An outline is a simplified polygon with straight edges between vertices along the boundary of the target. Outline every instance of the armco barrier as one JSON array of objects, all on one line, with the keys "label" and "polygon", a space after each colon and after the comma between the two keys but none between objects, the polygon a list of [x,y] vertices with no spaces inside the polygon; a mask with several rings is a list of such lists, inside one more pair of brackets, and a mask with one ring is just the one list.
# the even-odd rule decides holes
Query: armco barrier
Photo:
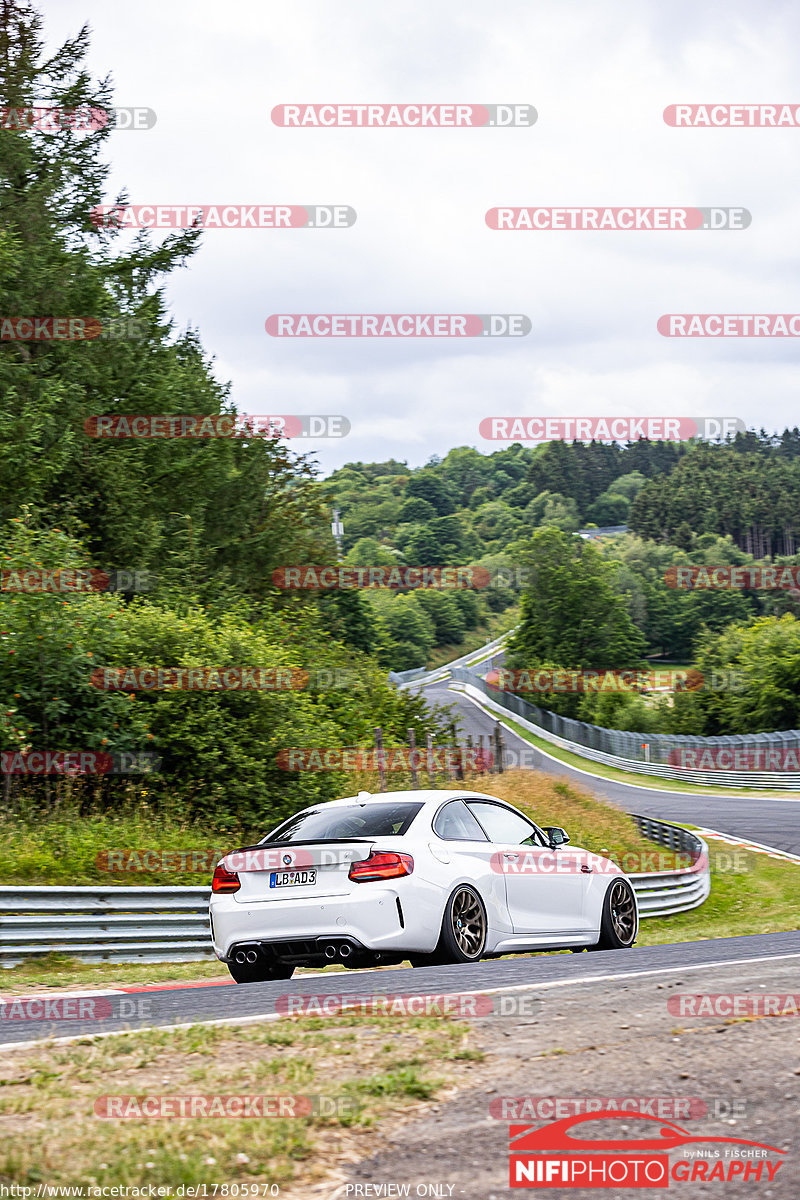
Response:
[{"label": "armco barrier", "polygon": [[[116,887],[0,886],[0,967],[11,967],[25,960],[55,953],[86,962],[180,962],[212,959],[208,913],[209,887]],[[662,845],[698,854],[696,865],[686,870],[630,875],[638,899],[641,918],[665,916],[698,906],[707,898],[710,888],[707,848],[701,838],[677,827],[632,814],[646,836]]]},{"label": "armco barrier", "polygon": [[115,961],[120,962],[192,961],[212,958],[208,914],[209,887],[116,887],[0,886],[0,965],[11,966],[30,958],[56,953],[87,962]]},{"label": "armco barrier", "polygon": [[779,747],[800,746],[800,731],[749,734],[745,738],[737,736],[699,737],[680,735],[646,734],[604,728],[562,716],[535,706],[518,695],[492,688],[476,673],[464,667],[448,667],[451,678],[456,681],[484,707],[501,716],[510,713],[516,722],[540,738],[581,757],[623,770],[672,780],[711,786],[738,788],[800,790],[800,772],[782,772],[686,769],[670,765],[665,760],[671,751],[682,747],[715,750],[739,747],[744,740],[748,746]]},{"label": "armco barrier", "polygon": [[697,907],[707,899],[711,889],[708,847],[704,840],[693,832],[663,821],[632,813],[632,817],[645,837],[675,852],[688,852],[695,860],[692,866],[682,870],[629,874],[636,894],[641,918],[671,915]]},{"label": "armco barrier", "polygon": [[460,657],[450,661],[435,669],[429,671],[424,668],[416,668],[399,672],[390,671],[388,675],[389,681],[401,688],[410,683],[419,683],[423,686],[427,683],[442,677],[446,677],[452,668],[465,667],[474,662],[491,656],[491,652],[500,648],[515,630],[513,629],[502,634],[493,640]]}]

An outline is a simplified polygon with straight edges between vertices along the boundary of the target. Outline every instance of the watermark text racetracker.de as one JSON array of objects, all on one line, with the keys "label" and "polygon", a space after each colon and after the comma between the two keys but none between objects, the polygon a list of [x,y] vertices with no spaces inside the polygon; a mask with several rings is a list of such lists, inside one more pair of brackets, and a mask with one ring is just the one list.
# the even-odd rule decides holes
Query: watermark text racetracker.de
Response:
[{"label": "watermark text racetracker.de", "polygon": [[604,1111],[635,1112],[661,1120],[697,1120],[709,1117],[720,1119],[744,1117],[747,1111],[747,1102],[745,1097],[637,1096],[596,1097],[574,1096],[527,1095],[523,1096],[499,1096],[492,1099],[489,1105],[489,1115],[494,1119],[502,1121],[522,1121],[551,1120]]},{"label": "watermark text racetracker.de", "polygon": [[430,748],[393,747],[382,749],[363,747],[288,747],[278,751],[275,761],[278,768],[290,772],[351,771],[355,772],[383,770],[401,772],[426,771],[462,771],[466,773],[479,773],[491,771],[496,761],[493,753],[480,747],[448,746],[437,746]]},{"label": "watermark text racetracker.de", "polygon": [[74,108],[55,106],[35,106],[24,108],[0,108],[0,129],[22,132],[32,131],[49,133],[70,130],[74,132],[96,132],[107,127],[116,130],[146,130],[154,127],[157,120],[156,113],[152,108],[140,106],[106,108],[85,105]]},{"label": "watermark text racetracker.de", "polygon": [[276,126],[288,128],[328,128],[332,127],[391,128],[473,128],[531,126],[537,121],[537,110],[533,105],[522,103],[479,104],[473,103],[329,103],[286,103],[277,105],[272,109],[271,120]]},{"label": "watermark text racetracker.de", "polygon": [[144,570],[114,569],[108,571],[91,568],[55,568],[28,570],[0,570],[0,592],[39,594],[43,593],[64,594],[82,594],[94,592],[141,592],[151,590],[157,579],[151,572]]},{"label": "watermark text racetracker.de", "polygon": [[751,313],[747,314],[719,313],[672,313],[662,315],[657,322],[658,332],[664,337],[771,338],[800,337],[800,313]]},{"label": "watermark text racetracker.de", "polygon": [[308,314],[272,314],[265,321],[266,332],[272,337],[289,337],[326,338],[335,337],[370,338],[440,338],[521,337],[529,334],[532,327],[530,318],[523,314],[448,314],[416,313],[373,314],[362,313],[348,314]]},{"label": "watermark text racetracker.de", "polygon": [[655,441],[684,441],[693,439],[717,441],[747,430],[744,421],[739,418],[725,417],[559,417],[497,416],[483,418],[479,425],[480,437],[490,440],[530,441],[534,442],[555,441],[591,441],[627,443],[644,439]]},{"label": "watermark text racetracker.de", "polygon": [[116,667],[104,666],[93,669],[90,680],[92,685],[101,690],[124,691],[157,691],[166,690],[207,692],[226,691],[281,691],[306,689],[310,679],[309,673],[299,668],[282,667],[272,668],[211,667],[184,668]]},{"label": "watermark text racetracker.de", "polygon": [[350,205],[226,204],[185,204],[149,203],[134,205],[97,205],[90,210],[90,220],[99,229],[259,229],[348,228],[355,224],[357,217],[355,209]]},{"label": "watermark text racetracker.de", "polygon": [[751,224],[752,218],[748,210],[740,207],[719,208],[701,207],[493,207],[486,212],[485,220],[488,227],[495,230],[561,230],[598,231],[609,230],[632,231],[681,231],[694,230],[745,229]]},{"label": "watermark text racetracker.de", "polygon": [[139,667],[106,667],[95,668],[89,681],[100,690],[133,691],[161,691],[178,690],[202,692],[233,691],[282,691],[294,690],[325,691],[365,691],[370,686],[365,677],[352,670],[341,668],[289,668],[199,667],[189,668]]},{"label": "watermark text racetracker.de", "polygon": [[84,420],[84,431],[89,437],[118,439],[127,438],[155,439],[208,438],[318,438],[324,437],[341,438],[350,434],[351,424],[347,417],[339,414],[172,414],[101,414]]},{"label": "watermark text racetracker.de", "polygon": [[664,575],[664,581],[667,587],[675,589],[697,590],[706,589],[748,589],[793,590],[800,589],[800,567],[788,565],[766,566],[758,564],[739,566],[729,564],[715,565],[687,565],[668,567]]},{"label": "watermark text racetracker.de", "polygon": [[456,1018],[474,1018],[490,1016],[534,1016],[542,1010],[542,1001],[528,993],[497,995],[470,992],[438,994],[376,992],[352,993],[284,994],[275,1000],[275,1012],[285,1016],[305,1015],[332,1016],[347,1012],[353,1012],[365,1015],[449,1016]]},{"label": "watermark text racetracker.de", "polygon": [[489,669],[485,677],[485,683],[494,690],[516,693],[568,693],[643,692],[658,690],[667,692],[696,691],[704,688],[704,674],[696,668],[664,670],[571,670],[564,668],[542,669],[512,669],[501,667]]},{"label": "watermark text racetracker.de", "polygon": [[754,1017],[773,1017],[796,1016],[800,1013],[800,993],[770,993],[765,991],[756,993],[704,993],[698,994],[679,992],[670,996],[667,1001],[668,1012],[673,1016],[688,1017],[708,1016],[719,1019]]},{"label": "watermark text racetracker.de", "polygon": [[0,998],[0,1021],[82,1021],[123,1020],[135,1018],[150,1018],[154,1016],[152,997],[109,996],[34,996]]},{"label": "watermark text racetracker.de", "polygon": [[53,341],[144,340],[147,334],[147,325],[143,320],[132,317],[121,317],[101,318],[86,316],[2,316],[0,320],[0,341],[25,341],[48,342]]},{"label": "watermark text racetracker.de", "polygon": [[570,670],[566,668],[538,669],[512,669],[500,667],[490,669],[484,677],[486,685],[494,690],[520,694],[613,693],[741,692],[747,689],[749,682],[748,674],[741,668],[727,668],[702,671],[696,667],[646,670]]},{"label": "watermark text racetracker.de", "polygon": [[667,125],[678,128],[746,127],[757,128],[800,127],[800,105],[781,103],[703,103],[699,104],[677,103],[668,105],[663,112],[663,119]]},{"label": "watermark text racetracker.de", "polygon": [[[614,858],[580,849],[562,846],[554,849],[541,847],[521,848],[515,853],[496,851],[490,856],[490,868],[496,875],[542,875],[553,876],[587,874],[616,876],[624,873],[622,868]],[[619,859],[625,862],[625,872],[638,873],[655,873],[660,870],[683,870],[699,872],[709,867],[708,856],[703,852],[693,855],[688,853],[642,852],[628,852]]]},{"label": "watermark text racetracker.de", "polygon": [[272,1119],[355,1116],[360,1107],[357,1097],[344,1095],[230,1094],[132,1094],[104,1095],[97,1098],[94,1104],[94,1116],[107,1120],[202,1119]]},{"label": "watermark text racetracker.de", "polygon": [[480,589],[488,587],[492,581],[488,568],[472,565],[448,567],[368,566],[330,566],[305,564],[296,566],[277,568],[272,573],[272,583],[281,590],[354,590],[379,588],[393,590],[422,589],[451,590]]},{"label": "watermark text racetracker.de", "polygon": [[745,745],[701,746],[693,747],[684,745],[672,747],[667,758],[668,765],[685,770],[708,770],[712,771],[796,773],[800,772],[800,743],[793,745]]},{"label": "watermark text racetracker.de", "polygon": [[159,770],[162,761],[161,757],[151,751],[117,751],[112,753],[90,750],[59,751],[53,750],[12,750],[0,752],[0,774],[7,776],[50,776],[59,775],[70,777],[85,775],[105,775],[151,773]]}]

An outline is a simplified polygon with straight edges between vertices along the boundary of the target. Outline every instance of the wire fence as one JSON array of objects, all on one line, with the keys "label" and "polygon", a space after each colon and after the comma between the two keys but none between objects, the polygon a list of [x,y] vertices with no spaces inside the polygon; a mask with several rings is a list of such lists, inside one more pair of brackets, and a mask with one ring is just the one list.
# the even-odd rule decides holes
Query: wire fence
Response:
[{"label": "wire fence", "polygon": [[[754,768],[752,764],[786,763],[793,755],[800,764],[800,731],[796,730],[713,737],[644,733],[604,728],[559,715],[535,705],[515,694],[490,687],[481,676],[464,667],[453,667],[450,677],[480,696],[481,703],[498,714],[511,713],[531,732],[560,747],[607,766],[673,780],[719,786],[800,790],[800,771],[778,767],[772,770]],[[736,767],[743,755],[751,760]]]}]

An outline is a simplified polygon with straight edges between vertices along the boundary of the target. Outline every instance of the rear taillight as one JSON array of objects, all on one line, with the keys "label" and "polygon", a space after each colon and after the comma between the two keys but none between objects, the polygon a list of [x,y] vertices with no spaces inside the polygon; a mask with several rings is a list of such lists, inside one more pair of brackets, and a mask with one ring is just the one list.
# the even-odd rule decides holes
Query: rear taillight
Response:
[{"label": "rear taillight", "polygon": [[236,872],[229,871],[223,865],[218,865],[215,870],[212,882],[212,893],[229,893],[236,892],[241,887],[239,876]]},{"label": "rear taillight", "polygon": [[409,855],[395,852],[375,851],[367,858],[352,864],[349,871],[349,879],[358,882],[364,882],[390,879],[409,875],[413,872],[414,866],[413,858]]}]

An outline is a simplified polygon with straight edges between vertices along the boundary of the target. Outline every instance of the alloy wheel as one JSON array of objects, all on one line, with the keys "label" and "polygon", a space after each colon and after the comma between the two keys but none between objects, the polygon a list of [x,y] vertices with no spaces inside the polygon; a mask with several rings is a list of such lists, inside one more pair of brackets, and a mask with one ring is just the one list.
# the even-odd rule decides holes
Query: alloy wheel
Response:
[{"label": "alloy wheel", "polygon": [[453,933],[459,949],[466,957],[475,958],[479,956],[485,944],[486,930],[486,921],[483,909],[479,899],[470,889],[462,888],[456,893],[452,904],[451,917]]},{"label": "alloy wheel", "polygon": [[610,898],[610,910],[612,923],[614,931],[619,940],[626,945],[632,941],[635,929],[635,905],[633,896],[629,888],[621,881],[617,881],[613,886]]}]

